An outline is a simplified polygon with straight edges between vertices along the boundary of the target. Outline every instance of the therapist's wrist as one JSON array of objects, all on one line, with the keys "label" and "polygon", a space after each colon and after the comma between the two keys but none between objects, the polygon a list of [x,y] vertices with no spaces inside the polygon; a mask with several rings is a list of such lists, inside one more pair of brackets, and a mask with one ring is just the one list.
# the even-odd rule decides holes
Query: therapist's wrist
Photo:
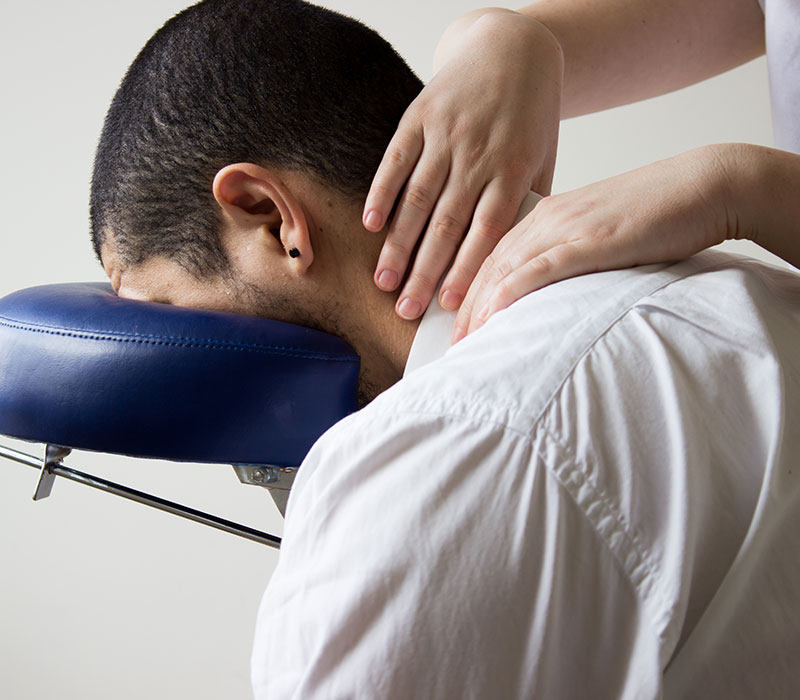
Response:
[{"label": "therapist's wrist", "polygon": [[725,143],[705,146],[686,152],[680,156],[684,178],[693,184],[698,194],[697,202],[701,206],[693,213],[702,219],[702,228],[709,233],[708,244],[712,245],[727,240],[751,240],[765,247],[764,211],[770,206],[770,178],[766,176],[763,153],[765,149],[745,143]]},{"label": "therapist's wrist", "polygon": [[749,240],[763,244],[762,227],[758,225],[763,217],[763,210],[768,198],[768,180],[766,176],[764,159],[759,147],[744,143],[726,143],[707,146],[697,150],[703,157],[706,163],[706,170],[713,175],[708,182],[709,197],[715,202],[724,219],[724,238],[730,240]]},{"label": "therapist's wrist", "polygon": [[690,247],[698,251],[718,244],[732,237],[732,218],[735,188],[732,183],[729,162],[730,157],[723,146],[713,145],[693,149],[654,165],[665,165],[668,179],[660,186],[681,193],[678,206],[684,218],[683,228],[685,233],[689,233],[693,241]]},{"label": "therapist's wrist", "polygon": [[757,179],[754,170],[753,154],[749,144],[735,143],[707,145],[694,151],[703,164],[703,168],[707,175],[704,184],[707,194],[708,201],[712,203],[719,217],[723,238],[729,240],[749,239],[753,240],[757,233],[752,226],[754,219],[751,209],[753,192],[749,197],[747,191]]},{"label": "therapist's wrist", "polygon": [[727,239],[749,239],[795,266],[800,268],[800,236],[797,232],[797,222],[800,218],[800,155],[752,144],[736,143],[719,145],[714,148],[726,172],[726,207],[728,223]]}]

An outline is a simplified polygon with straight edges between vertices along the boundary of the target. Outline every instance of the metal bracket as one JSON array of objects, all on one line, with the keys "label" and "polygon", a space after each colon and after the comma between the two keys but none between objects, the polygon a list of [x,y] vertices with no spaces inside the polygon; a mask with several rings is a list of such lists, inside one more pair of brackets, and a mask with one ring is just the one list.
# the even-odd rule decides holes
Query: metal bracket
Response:
[{"label": "metal bracket", "polygon": [[294,481],[297,471],[297,467],[280,467],[269,465],[232,465],[241,483],[260,486],[267,488],[282,516],[285,516],[286,507],[290,490]]},{"label": "metal bracket", "polygon": [[66,447],[55,445],[45,444],[39,477],[33,497],[33,501],[38,501],[46,498],[50,496],[56,475],[52,470],[53,467],[61,463],[63,459],[71,453],[71,449]]},{"label": "metal bracket", "polygon": [[[41,500],[49,495],[56,476],[101,490],[208,526],[278,549],[282,539],[273,535],[173,502],[67,467],[61,460],[71,452],[69,448],[52,445],[46,446],[43,460],[33,455],[10,448],[0,444],[0,456],[39,470],[39,482],[33,500]],[[282,475],[278,475],[277,482],[286,484]],[[272,478],[266,473],[264,478]]]}]

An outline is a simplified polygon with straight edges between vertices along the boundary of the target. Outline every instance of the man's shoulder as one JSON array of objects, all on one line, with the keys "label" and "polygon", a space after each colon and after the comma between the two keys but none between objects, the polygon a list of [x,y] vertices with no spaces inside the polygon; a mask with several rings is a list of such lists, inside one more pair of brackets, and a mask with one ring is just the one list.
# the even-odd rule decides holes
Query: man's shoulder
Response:
[{"label": "man's shoulder", "polygon": [[[800,313],[800,302],[780,301],[781,295],[800,295],[797,275],[779,279],[777,293],[772,272],[755,262],[724,255],[709,254],[679,263],[603,273],[566,281],[526,297],[493,317],[483,328],[446,351],[444,355],[409,374],[366,407],[337,424],[313,447],[312,456],[344,451],[346,455],[358,449],[396,449],[402,432],[407,440],[437,442],[457,426],[481,427],[487,437],[505,430],[533,437],[547,412],[559,411],[577,421],[589,410],[592,399],[602,406],[604,394],[616,391],[623,376],[628,397],[648,390],[646,368],[671,347],[691,345],[686,352],[711,364],[728,344],[735,353],[736,342],[749,330],[753,343],[766,342],[761,314]],[[582,392],[565,392],[579,367],[588,384]],[[688,330],[702,325],[709,342],[698,343]],[[745,314],[745,305],[757,313]]]},{"label": "man's shoulder", "polygon": [[[639,336],[648,335],[653,314],[670,317],[658,327],[668,335],[657,343],[683,343],[682,327],[699,322],[722,343],[735,340],[745,327],[762,334],[762,325],[756,317],[742,315],[743,304],[771,313],[800,312],[800,276],[769,268],[747,258],[712,252],[678,263],[600,273],[567,280],[527,296],[493,317],[484,327],[447,350],[441,357],[415,370],[354,415],[337,425],[333,432],[337,439],[363,438],[380,441],[387,433],[374,427],[384,422],[419,426],[442,420],[467,422],[526,432],[532,430],[580,364],[598,350],[598,340],[621,335],[620,342],[640,347],[640,353],[658,353],[651,341],[641,342]],[[598,393],[605,382],[614,383],[616,371],[633,362],[639,367],[645,358],[622,354],[593,377]],[[620,323],[634,311],[643,323]],[[707,344],[692,351],[713,354],[716,350]],[[796,298],[777,307],[780,295]],[[629,393],[640,388],[635,384],[625,387]]]}]

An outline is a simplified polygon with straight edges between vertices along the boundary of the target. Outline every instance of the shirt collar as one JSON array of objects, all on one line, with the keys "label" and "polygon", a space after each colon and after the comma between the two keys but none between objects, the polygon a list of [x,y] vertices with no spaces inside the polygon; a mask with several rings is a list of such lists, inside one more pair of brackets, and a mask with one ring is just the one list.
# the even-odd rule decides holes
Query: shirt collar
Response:
[{"label": "shirt collar", "polygon": [[450,345],[450,340],[455,323],[457,312],[444,310],[438,302],[438,289],[436,294],[424,314],[419,325],[410,350],[403,377],[444,355]]},{"label": "shirt collar", "polygon": [[[444,355],[450,346],[450,340],[457,315],[457,311],[445,311],[438,302],[439,288],[423,316],[415,336],[407,361],[404,373],[404,377],[408,375],[421,367],[438,359]],[[530,192],[523,201],[513,225],[515,225],[532,210],[541,198],[538,194]]]}]

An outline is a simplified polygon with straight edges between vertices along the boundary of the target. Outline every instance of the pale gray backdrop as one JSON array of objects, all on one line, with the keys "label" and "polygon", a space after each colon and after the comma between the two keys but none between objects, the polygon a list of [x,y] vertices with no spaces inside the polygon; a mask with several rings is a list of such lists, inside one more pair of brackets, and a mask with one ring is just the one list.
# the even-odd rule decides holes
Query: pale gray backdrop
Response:
[{"label": "pale gray backdrop", "polygon": [[[248,663],[255,611],[278,556],[272,550],[66,482],[57,482],[52,499],[35,504],[30,499],[36,476],[32,469],[0,460],[0,697],[12,700],[54,698],[93,700],[154,698],[233,699],[249,697]],[[26,3],[3,0],[0,33],[2,104],[0,115],[2,224],[0,230],[0,295],[33,284],[104,279],[88,243],[87,203],[92,159],[105,111],[124,71],[141,46],[167,18],[184,7],[186,0],[90,0]],[[738,140],[769,144],[771,137],[764,61],[760,60],[719,78],[663,98],[564,123],[554,191],[563,191],[708,142]],[[280,529],[280,518],[265,493],[238,484],[231,468],[136,462],[108,456],[79,454],[68,462],[74,466],[263,528]],[[481,5],[464,0],[334,0],[320,3],[362,19],[386,36],[424,79],[430,78],[433,49],[443,28],[460,13]]]}]

